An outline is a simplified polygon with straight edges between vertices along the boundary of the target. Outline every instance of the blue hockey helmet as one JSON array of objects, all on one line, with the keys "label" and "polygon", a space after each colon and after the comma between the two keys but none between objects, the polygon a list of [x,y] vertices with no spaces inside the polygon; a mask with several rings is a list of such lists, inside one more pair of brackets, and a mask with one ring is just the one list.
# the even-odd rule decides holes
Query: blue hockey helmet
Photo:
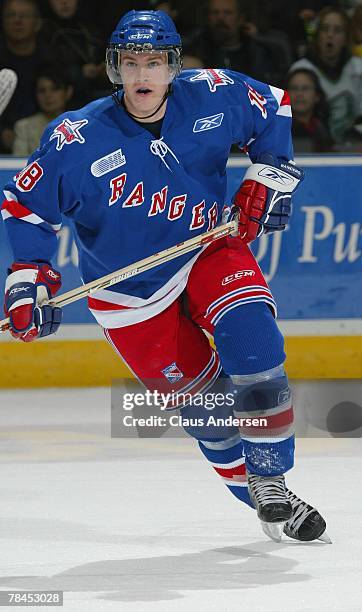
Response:
[{"label": "blue hockey helmet", "polygon": [[115,30],[111,35],[106,54],[106,65],[108,77],[114,85],[122,85],[123,79],[121,68],[121,51],[126,50],[133,53],[166,53],[169,70],[168,83],[180,74],[182,67],[182,45],[180,36],[171,17],[166,13],[160,10],[156,11],[139,11],[133,10],[126,13],[117,25]]}]

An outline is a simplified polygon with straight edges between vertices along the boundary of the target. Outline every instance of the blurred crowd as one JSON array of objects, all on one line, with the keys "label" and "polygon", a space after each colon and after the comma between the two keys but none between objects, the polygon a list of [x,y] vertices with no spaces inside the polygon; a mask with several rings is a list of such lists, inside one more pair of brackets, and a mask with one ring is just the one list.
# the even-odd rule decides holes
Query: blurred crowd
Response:
[{"label": "blurred crowd", "polygon": [[108,38],[122,15],[130,9],[162,9],[172,16],[182,36],[184,52],[184,68],[226,68],[244,73],[254,78],[288,90],[293,110],[293,140],[296,153],[337,152],[362,152],[362,0],[200,0],[140,1],[108,0],[0,0],[2,32],[0,43],[0,68],[11,68],[18,74],[18,85],[11,101],[0,120],[0,153],[27,157],[38,145],[40,137],[47,123],[66,110],[77,108],[96,98],[110,94],[110,85],[105,72],[104,57]]}]

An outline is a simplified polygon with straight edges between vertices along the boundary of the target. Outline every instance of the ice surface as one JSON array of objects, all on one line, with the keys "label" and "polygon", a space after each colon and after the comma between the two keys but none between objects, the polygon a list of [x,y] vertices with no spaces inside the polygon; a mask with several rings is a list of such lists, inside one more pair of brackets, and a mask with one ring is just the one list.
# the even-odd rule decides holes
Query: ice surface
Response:
[{"label": "ice surface", "polygon": [[335,610],[339,612],[362,609],[362,524],[361,517],[362,447],[360,438],[316,439],[299,439],[296,468],[287,477],[289,486],[319,509],[326,518],[332,546],[318,542],[305,544],[285,539],[279,544],[266,540],[254,512],[234,499],[204,459],[192,439],[110,439],[110,390],[100,388],[81,390],[9,391],[0,393],[0,459],[1,463],[0,546],[0,589],[64,590],[64,610],[71,612],[132,611],[142,612],[205,611],[286,612]]}]

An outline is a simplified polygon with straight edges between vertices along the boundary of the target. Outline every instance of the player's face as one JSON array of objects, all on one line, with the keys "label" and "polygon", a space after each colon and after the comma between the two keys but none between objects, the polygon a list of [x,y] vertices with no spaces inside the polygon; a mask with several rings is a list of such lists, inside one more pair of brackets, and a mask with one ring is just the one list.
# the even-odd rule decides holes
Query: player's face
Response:
[{"label": "player's face", "polygon": [[322,59],[331,61],[338,58],[343,48],[347,42],[345,27],[342,16],[332,12],[327,14],[319,25],[318,42],[318,48]]},{"label": "player's face", "polygon": [[291,77],[288,86],[288,91],[290,95],[292,110],[295,115],[307,116],[311,113],[313,113],[314,108],[319,99],[319,97],[312,80],[307,74],[299,73]]},{"label": "player's face", "polygon": [[[160,104],[167,90],[170,77],[166,53],[133,53],[122,50],[121,59],[121,71],[124,91],[125,93],[125,104],[128,110],[133,114],[139,117],[145,117],[151,114]],[[163,111],[160,117],[152,117],[153,121],[163,116],[165,108],[163,105]]]}]

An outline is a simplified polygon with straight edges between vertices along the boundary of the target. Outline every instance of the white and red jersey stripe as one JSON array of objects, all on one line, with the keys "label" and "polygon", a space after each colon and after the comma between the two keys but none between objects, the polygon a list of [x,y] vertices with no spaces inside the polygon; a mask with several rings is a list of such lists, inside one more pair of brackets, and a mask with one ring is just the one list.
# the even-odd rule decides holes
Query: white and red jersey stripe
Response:
[{"label": "white and red jersey stripe", "polygon": [[92,293],[92,296],[88,298],[88,305],[91,312],[99,324],[104,328],[113,329],[135,324],[149,319],[157,315],[163,311],[178,298],[186,286],[189,274],[194,264],[203,251],[203,248],[175,274],[168,282],[152,295],[146,299],[105,289]]},{"label": "white and red jersey stripe", "polygon": [[14,194],[9,191],[4,191],[6,198],[2,203],[1,210],[2,217],[4,221],[10,218],[15,218],[22,221],[36,225],[44,224],[48,229],[50,228],[55,232],[60,230],[62,224],[52,224],[41,217],[19,202]]},{"label": "white and red jersey stripe", "polygon": [[279,115],[288,117],[292,117],[292,114],[290,98],[288,92],[284,90],[271,85],[270,84],[270,89],[273,95],[276,99],[279,107],[275,115]]}]

